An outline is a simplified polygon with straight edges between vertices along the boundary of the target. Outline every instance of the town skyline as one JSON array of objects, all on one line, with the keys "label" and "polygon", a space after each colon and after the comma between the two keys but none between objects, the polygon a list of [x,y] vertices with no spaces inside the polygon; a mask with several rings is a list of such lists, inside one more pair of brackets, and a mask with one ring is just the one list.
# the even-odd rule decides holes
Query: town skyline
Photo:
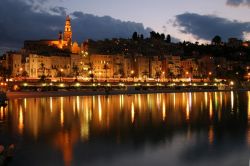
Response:
[{"label": "town skyline", "polygon": [[[33,40],[51,38],[57,38],[56,33],[61,30],[66,14],[68,14],[72,17],[73,31],[75,35],[73,38],[76,41],[81,42],[89,38],[96,40],[108,38],[128,38],[135,31],[149,37],[149,32],[153,30],[157,32],[171,35],[173,39],[177,38],[181,41],[185,41],[205,43],[211,41],[212,37],[219,34],[224,42],[230,37],[234,37],[245,40],[249,40],[250,25],[249,20],[246,16],[249,10],[249,3],[246,1],[231,1],[222,0],[215,3],[209,2],[185,3],[166,1],[159,1],[155,3],[147,1],[143,4],[139,1],[134,3],[128,2],[127,4],[110,1],[96,5],[97,1],[85,2],[81,2],[77,0],[69,1],[41,1],[37,0],[31,1],[27,0],[23,1],[3,0],[1,11],[1,20],[0,24],[2,36],[0,43],[1,48],[20,48],[23,40]],[[25,12],[21,11],[25,8]],[[11,20],[19,20],[15,22]]]}]

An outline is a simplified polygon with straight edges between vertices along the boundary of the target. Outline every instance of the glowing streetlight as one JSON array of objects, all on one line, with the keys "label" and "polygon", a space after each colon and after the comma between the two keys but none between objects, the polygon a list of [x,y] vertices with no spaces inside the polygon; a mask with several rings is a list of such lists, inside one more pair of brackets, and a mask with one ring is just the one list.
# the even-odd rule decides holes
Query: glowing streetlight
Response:
[{"label": "glowing streetlight", "polygon": [[134,73],[134,70],[130,70],[132,71],[130,72],[131,74],[132,79],[133,78],[133,82],[134,81],[134,77],[133,77]]},{"label": "glowing streetlight", "polygon": [[62,82],[62,72],[64,71],[61,67],[60,72],[60,82]]}]

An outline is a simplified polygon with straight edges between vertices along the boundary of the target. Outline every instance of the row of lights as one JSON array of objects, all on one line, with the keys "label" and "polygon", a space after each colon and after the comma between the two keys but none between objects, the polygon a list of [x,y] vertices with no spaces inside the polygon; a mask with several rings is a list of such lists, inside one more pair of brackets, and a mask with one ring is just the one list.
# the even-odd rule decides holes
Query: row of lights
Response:
[{"label": "row of lights", "polygon": [[[180,85],[185,86],[197,86],[197,83],[192,83],[186,84],[184,83]],[[53,83],[48,83],[50,84],[44,83],[43,82],[42,86],[48,86],[46,85],[53,86]],[[96,84],[94,83],[93,82],[92,86],[101,86],[101,83]],[[233,86],[234,84],[234,82],[232,81],[230,81],[229,85]],[[0,84],[1,86],[6,85],[8,84],[6,83],[1,82]],[[74,85],[78,87],[82,85],[80,83],[76,83],[76,84]],[[141,84],[139,83],[135,83],[134,86],[141,86]],[[174,86],[178,85],[176,83],[172,83],[171,85],[170,83],[170,86]],[[163,84],[159,83],[157,83],[156,86],[163,86]],[[119,86],[125,86],[125,84],[123,83],[119,83]],[[148,83],[145,85],[150,86],[154,86],[154,84],[150,84]],[[23,86],[28,86],[28,83],[23,83]],[[62,87],[65,85],[62,83],[61,83],[58,85]],[[107,83],[106,86],[111,86],[111,84],[109,83]],[[208,86],[208,83],[205,83],[202,85],[207,86]],[[215,86],[217,86],[219,85],[216,83],[212,84]],[[220,85],[221,85],[223,84],[218,84]]]}]

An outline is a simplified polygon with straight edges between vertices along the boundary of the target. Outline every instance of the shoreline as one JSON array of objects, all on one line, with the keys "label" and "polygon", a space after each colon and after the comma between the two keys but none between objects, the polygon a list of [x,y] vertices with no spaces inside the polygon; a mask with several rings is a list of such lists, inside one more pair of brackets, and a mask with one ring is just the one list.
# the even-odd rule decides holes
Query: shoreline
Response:
[{"label": "shoreline", "polygon": [[249,91],[249,89],[229,89],[225,90],[209,89],[186,89],[176,90],[170,89],[172,90],[167,89],[169,90],[130,90],[132,91],[124,90],[112,90],[107,92],[105,91],[45,91],[41,92],[31,91],[11,92],[6,92],[7,97],[8,99],[23,98],[33,98],[52,97],[57,97],[76,96],[92,96],[103,95],[107,96],[112,95],[125,95],[142,94],[146,94],[165,93],[183,93],[192,92],[190,93],[199,92],[221,92],[240,91]]}]

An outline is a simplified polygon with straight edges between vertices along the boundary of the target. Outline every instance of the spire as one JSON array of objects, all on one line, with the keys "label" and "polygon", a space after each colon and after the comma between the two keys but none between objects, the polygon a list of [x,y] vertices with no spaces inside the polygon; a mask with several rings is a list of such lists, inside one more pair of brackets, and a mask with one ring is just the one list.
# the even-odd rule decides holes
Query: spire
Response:
[{"label": "spire", "polygon": [[71,47],[72,41],[72,35],[71,24],[69,15],[67,15],[65,24],[65,28],[63,38],[63,40],[67,42],[67,46],[70,47]]},{"label": "spire", "polygon": [[67,14],[66,21],[70,21],[70,19],[69,14],[68,16]]}]

